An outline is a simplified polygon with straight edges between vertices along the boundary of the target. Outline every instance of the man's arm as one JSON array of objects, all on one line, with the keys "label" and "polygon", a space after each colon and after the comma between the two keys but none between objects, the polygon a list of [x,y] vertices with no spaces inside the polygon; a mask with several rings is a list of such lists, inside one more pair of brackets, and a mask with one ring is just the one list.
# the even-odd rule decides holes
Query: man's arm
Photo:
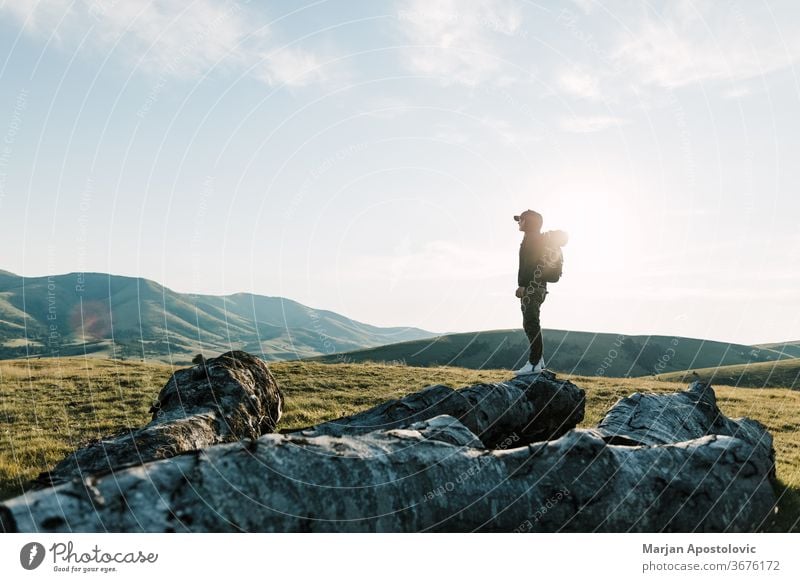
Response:
[{"label": "man's arm", "polygon": [[534,239],[526,236],[520,246],[518,278],[518,286],[523,288],[528,286],[531,282],[537,279],[538,265],[538,253]]},{"label": "man's arm", "polygon": [[524,269],[524,252],[523,254],[524,238],[523,241],[520,245],[519,257],[518,272],[518,286],[515,292],[515,296],[520,299],[524,296],[525,290],[525,283],[523,283]]},{"label": "man's arm", "polygon": [[526,263],[525,242],[525,238],[520,245],[519,255],[518,278],[518,287],[525,287],[529,282],[524,278],[528,275],[528,271]]}]

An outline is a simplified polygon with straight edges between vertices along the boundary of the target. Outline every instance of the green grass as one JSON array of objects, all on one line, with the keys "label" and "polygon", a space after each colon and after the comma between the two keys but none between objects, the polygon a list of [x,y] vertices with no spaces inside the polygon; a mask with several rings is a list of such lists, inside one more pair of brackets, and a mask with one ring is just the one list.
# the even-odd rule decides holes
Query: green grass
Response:
[{"label": "green grass", "polygon": [[800,389],[800,357],[772,362],[760,362],[741,365],[734,365],[714,367],[663,374],[657,376],[661,379],[669,381],[688,381],[692,379],[692,372],[696,373],[700,379],[718,384],[759,388],[764,387],[780,387],[796,389]]},{"label": "green grass", "polygon": [[[97,359],[63,358],[23,361],[0,361],[0,499],[20,494],[30,480],[91,439],[105,436],[128,426],[140,426],[150,420],[147,410],[173,370],[169,366]],[[507,370],[478,370],[450,367],[416,367],[370,363],[350,364],[328,364],[295,361],[272,363],[270,367],[286,397],[286,410],[278,429],[299,428],[356,412],[436,383],[447,384],[456,387],[483,381],[501,381],[512,377]],[[730,417],[748,416],[765,424],[774,435],[779,483],[780,510],[768,527],[769,531],[800,531],[800,419],[796,413],[800,408],[800,392],[779,388],[751,389],[715,386],[720,408]],[[586,417],[581,427],[594,426],[617,400],[636,391],[664,393],[682,390],[687,385],[648,378],[613,378],[572,376],[571,380],[587,391]]]}]

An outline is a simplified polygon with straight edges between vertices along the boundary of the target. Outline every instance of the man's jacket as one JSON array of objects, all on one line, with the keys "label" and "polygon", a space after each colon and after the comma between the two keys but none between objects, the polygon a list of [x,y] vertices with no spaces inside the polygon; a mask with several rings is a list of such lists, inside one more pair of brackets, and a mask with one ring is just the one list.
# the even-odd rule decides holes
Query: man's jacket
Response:
[{"label": "man's jacket", "polygon": [[542,279],[543,267],[543,258],[545,254],[545,249],[549,247],[562,247],[567,243],[568,237],[566,231],[557,230],[544,233],[526,233],[521,243],[519,253],[518,287],[531,287],[546,288],[547,283]]}]

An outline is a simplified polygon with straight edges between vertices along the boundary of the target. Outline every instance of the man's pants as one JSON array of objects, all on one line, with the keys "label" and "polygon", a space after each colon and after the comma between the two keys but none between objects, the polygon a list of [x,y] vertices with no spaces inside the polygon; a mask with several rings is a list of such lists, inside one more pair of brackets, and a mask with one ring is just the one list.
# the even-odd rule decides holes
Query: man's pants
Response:
[{"label": "man's pants", "polygon": [[540,308],[548,292],[544,289],[538,288],[533,289],[527,289],[525,295],[521,300],[521,308],[523,316],[523,328],[527,336],[530,343],[530,353],[529,360],[531,364],[535,366],[543,356],[543,344],[540,321]]}]

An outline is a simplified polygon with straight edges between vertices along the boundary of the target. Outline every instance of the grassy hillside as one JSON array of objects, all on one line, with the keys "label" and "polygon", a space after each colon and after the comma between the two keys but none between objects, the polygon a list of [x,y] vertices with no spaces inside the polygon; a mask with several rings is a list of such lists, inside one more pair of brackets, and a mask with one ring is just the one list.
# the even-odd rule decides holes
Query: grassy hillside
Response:
[{"label": "grassy hillside", "polygon": [[[129,426],[138,426],[149,421],[148,407],[170,375],[172,368],[163,365],[76,358],[0,362],[0,499],[20,493],[28,481],[92,438],[99,438]],[[417,368],[400,365],[366,364],[327,364],[294,361],[269,364],[287,398],[287,408],[279,428],[298,428],[355,412],[435,383],[449,384],[455,387],[482,381],[500,381],[511,377],[506,370],[476,370],[448,367]],[[721,386],[716,388],[720,408],[731,417],[748,416],[766,424],[774,435],[780,483],[781,509],[769,526],[770,531],[800,531],[800,419],[796,413],[800,406],[800,392],[776,388],[749,390]],[[652,379],[630,379],[572,376],[572,380],[587,391],[586,419],[581,426],[593,426],[618,399],[636,391],[669,392],[684,389],[686,385]]]},{"label": "grassy hillside", "polygon": [[704,368],[658,375],[659,379],[667,381],[690,381],[696,377],[717,384],[755,388],[770,387],[780,387],[800,390],[800,357],[774,362],[763,362],[739,365]]},{"label": "grassy hillside", "polygon": [[759,344],[753,347],[765,349],[784,354],[793,358],[800,358],[800,339],[799,341]]},{"label": "grassy hillside", "polygon": [[[616,377],[643,376],[689,369],[778,360],[783,357],[780,353],[766,349],[757,350],[750,346],[680,337],[660,336],[628,336],[620,334],[582,332],[545,329],[544,334],[545,358],[547,367],[555,371],[593,376],[611,376]],[[444,365],[478,369],[516,369],[524,363],[528,355],[528,341],[522,330],[513,329],[451,334],[359,350],[328,356],[315,357],[310,360],[333,363],[342,362],[400,362],[414,366],[433,366]]]},{"label": "grassy hillside", "polygon": [[57,356],[83,355],[155,360],[167,363],[188,363],[196,352],[214,355],[233,349],[242,349],[271,360],[295,359],[433,336],[430,332],[414,328],[381,328],[356,321],[330,311],[313,309],[289,299],[241,293],[225,296],[198,295],[178,293],[147,279],[95,273],[75,273],[46,277],[23,278],[4,271],[0,275],[0,359],[26,357],[30,355]]}]

